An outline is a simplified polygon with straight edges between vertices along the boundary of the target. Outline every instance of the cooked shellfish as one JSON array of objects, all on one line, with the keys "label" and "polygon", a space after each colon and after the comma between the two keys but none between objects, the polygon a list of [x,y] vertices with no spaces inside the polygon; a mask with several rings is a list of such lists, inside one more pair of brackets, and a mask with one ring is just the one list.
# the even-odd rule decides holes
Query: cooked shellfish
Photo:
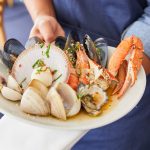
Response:
[{"label": "cooked shellfish", "polygon": [[49,91],[46,99],[50,102],[51,108],[51,114],[56,117],[61,119],[66,120],[66,117],[74,116],[75,115],[79,112],[81,107],[81,103],[77,96],[75,92],[68,84],[64,83],[59,83],[56,88],[52,87]]},{"label": "cooked shellfish", "polygon": [[20,106],[23,111],[30,114],[37,115],[45,116],[50,114],[50,107],[48,102],[42,98],[42,97],[39,91],[36,89],[32,87],[28,87],[25,91],[22,97]]}]

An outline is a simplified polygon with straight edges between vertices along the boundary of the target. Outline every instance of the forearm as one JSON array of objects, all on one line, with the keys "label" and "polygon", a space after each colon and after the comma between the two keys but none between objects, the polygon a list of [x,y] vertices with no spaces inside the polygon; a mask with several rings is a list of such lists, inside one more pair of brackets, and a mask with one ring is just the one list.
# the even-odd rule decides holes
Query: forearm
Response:
[{"label": "forearm", "polygon": [[53,7],[53,3],[52,0],[24,0],[24,2],[34,22],[38,16],[44,16],[42,15],[47,16],[51,16],[55,17],[55,12]]}]

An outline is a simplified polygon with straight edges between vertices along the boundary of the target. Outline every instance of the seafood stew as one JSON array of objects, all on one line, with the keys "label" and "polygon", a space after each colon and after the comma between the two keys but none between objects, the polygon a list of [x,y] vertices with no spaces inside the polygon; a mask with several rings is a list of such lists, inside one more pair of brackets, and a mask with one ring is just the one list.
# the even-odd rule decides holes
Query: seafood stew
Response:
[{"label": "seafood stew", "polygon": [[[16,53],[10,49],[4,51],[1,55],[2,61],[8,66],[11,73],[8,78],[5,84],[1,83],[1,92],[2,96],[11,101],[18,102],[22,111],[28,114],[40,116],[47,116],[51,115],[59,119],[66,120],[71,117],[77,115],[81,110],[92,117],[101,115],[113,96],[117,97],[118,100],[124,95],[128,88],[132,87],[136,81],[138,73],[142,65],[143,49],[143,45],[139,38],[132,36],[122,41],[116,49],[108,63],[108,48],[105,39],[98,39],[94,41],[87,35],[83,38],[83,44],[76,40],[75,40],[69,35],[67,39],[60,37],[56,40],[55,44],[53,43],[47,46],[38,39],[30,39],[26,45],[27,49],[23,52],[23,47],[19,45]],[[11,57],[16,59],[5,59],[6,54]],[[59,55],[59,60],[55,60],[55,55]],[[23,62],[27,62],[26,66],[22,66]],[[126,59],[129,54],[130,59]],[[7,65],[11,63],[11,67]]]}]

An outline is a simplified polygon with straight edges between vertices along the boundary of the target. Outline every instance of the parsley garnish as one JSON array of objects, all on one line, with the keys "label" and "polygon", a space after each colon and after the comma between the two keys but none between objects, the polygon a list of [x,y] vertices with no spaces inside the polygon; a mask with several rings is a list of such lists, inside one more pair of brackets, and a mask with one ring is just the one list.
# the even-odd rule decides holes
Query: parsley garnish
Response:
[{"label": "parsley garnish", "polygon": [[49,58],[50,46],[52,45],[49,44],[45,53],[47,58]]},{"label": "parsley garnish", "polygon": [[43,60],[42,59],[38,59],[32,66],[33,69],[36,68],[45,66],[45,64]]},{"label": "parsley garnish", "polygon": [[61,73],[57,78],[53,80],[53,82],[57,81],[62,75]]},{"label": "parsley garnish", "polygon": [[45,43],[40,43],[40,47],[43,48],[44,44]]}]

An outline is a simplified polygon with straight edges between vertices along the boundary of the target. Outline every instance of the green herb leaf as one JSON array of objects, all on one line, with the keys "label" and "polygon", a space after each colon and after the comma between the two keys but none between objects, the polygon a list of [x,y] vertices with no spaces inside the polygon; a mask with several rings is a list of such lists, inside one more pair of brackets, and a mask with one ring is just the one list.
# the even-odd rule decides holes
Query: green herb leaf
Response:
[{"label": "green herb leaf", "polygon": [[46,65],[45,64],[43,60],[42,59],[38,59],[32,66],[33,69],[37,67],[38,69],[38,67],[42,67]]},{"label": "green herb leaf", "polygon": [[40,43],[40,47],[43,48],[44,44],[45,43]]},{"label": "green herb leaf", "polygon": [[61,73],[57,78],[53,80],[53,82],[57,81],[62,75]]},{"label": "green herb leaf", "polygon": [[51,45],[49,44],[45,53],[47,58],[51,57],[49,56],[50,48]]}]

